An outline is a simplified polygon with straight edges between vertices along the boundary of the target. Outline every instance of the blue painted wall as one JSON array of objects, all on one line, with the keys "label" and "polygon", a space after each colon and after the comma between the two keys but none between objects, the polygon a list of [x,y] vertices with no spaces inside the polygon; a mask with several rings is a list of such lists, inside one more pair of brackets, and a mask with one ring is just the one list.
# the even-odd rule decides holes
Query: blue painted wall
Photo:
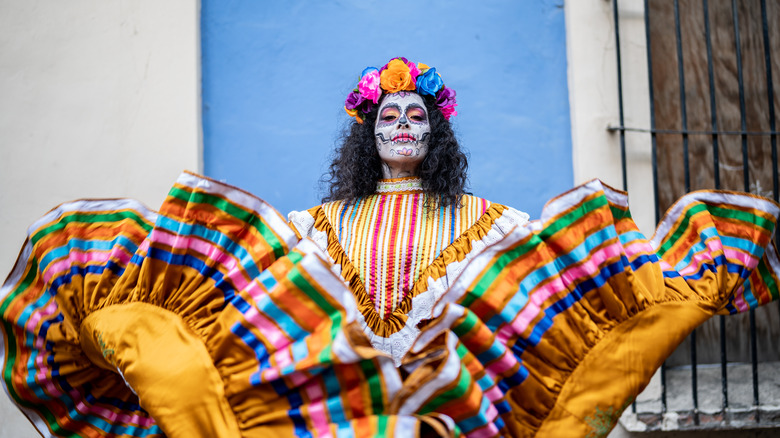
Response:
[{"label": "blue painted wall", "polygon": [[567,81],[563,0],[425,1],[322,0],[318,1],[233,1],[201,0],[204,156],[205,174],[249,190],[271,203],[283,214],[317,205],[322,193],[318,180],[327,168],[334,145],[351,119],[343,111],[343,102],[365,66],[380,66],[399,55],[437,68],[448,86],[457,91],[459,115],[451,119],[462,145],[470,154],[470,187],[473,194],[523,210],[537,218],[546,199],[568,189],[573,184]]}]

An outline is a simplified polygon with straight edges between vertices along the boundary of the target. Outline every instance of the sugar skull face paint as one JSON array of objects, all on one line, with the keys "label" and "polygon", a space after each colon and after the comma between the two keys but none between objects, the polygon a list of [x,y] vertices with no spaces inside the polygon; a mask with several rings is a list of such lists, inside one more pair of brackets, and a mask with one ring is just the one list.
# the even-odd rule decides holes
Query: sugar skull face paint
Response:
[{"label": "sugar skull face paint", "polygon": [[383,96],[379,109],[374,131],[379,155],[384,164],[383,169],[385,178],[392,178],[417,175],[417,170],[427,154],[430,135],[430,127],[427,111],[423,100],[418,94],[410,92],[399,92]]}]

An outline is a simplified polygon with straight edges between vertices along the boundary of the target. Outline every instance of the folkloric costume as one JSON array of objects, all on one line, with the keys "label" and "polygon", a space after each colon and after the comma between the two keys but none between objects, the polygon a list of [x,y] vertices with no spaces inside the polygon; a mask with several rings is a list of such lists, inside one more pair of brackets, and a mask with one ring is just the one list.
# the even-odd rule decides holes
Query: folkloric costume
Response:
[{"label": "folkloric costume", "polygon": [[663,219],[651,241],[643,237],[631,219],[626,195],[593,180],[548,202],[540,219],[526,224],[524,213],[466,195],[458,207],[431,207],[415,179],[381,181],[376,194],[351,202],[336,201],[290,216],[292,226],[267,204],[242,190],[186,172],[179,178],[157,214],[130,200],[80,201],[63,204],[33,224],[16,265],[0,291],[4,358],[3,381],[10,396],[45,435],[90,437],[211,436],[406,436],[417,433],[528,436],[606,436],[622,411],[645,386],[655,370],[691,330],[712,315],[742,312],[778,298],[780,261],[771,240],[780,208],[774,202],[750,195],[715,191],[694,192],[679,200]]}]

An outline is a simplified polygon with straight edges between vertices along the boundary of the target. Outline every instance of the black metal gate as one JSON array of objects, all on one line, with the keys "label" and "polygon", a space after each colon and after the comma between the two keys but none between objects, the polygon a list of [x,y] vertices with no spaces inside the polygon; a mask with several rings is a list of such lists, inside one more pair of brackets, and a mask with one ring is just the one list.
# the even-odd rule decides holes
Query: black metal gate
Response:
[{"label": "black metal gate", "polygon": [[[681,148],[684,192],[689,192],[692,188],[737,189],[749,192],[759,190],[761,179],[755,174],[757,166],[765,166],[763,179],[771,178],[771,196],[777,202],[779,194],[776,119],[775,106],[780,99],[775,93],[773,81],[773,48],[780,49],[780,30],[776,28],[780,22],[780,5],[762,0],[673,0],[644,1],[644,21],[646,32],[650,111],[650,127],[628,127],[624,125],[623,81],[621,64],[619,0],[613,0],[614,27],[617,55],[619,126],[608,128],[619,135],[621,153],[623,188],[627,190],[626,131],[647,133],[651,137],[653,186],[656,224],[665,208],[659,197],[668,179],[659,168],[670,148],[659,147],[659,141],[674,145],[677,154]],[[702,367],[698,357],[704,350],[697,351],[697,331],[693,332],[686,344],[690,370],[690,406],[685,409],[674,408],[683,419],[681,423],[692,429],[716,427],[746,427],[779,425],[771,407],[780,405],[780,399],[762,400],[759,396],[759,336],[757,332],[757,312],[752,309],[749,313],[750,374],[752,381],[752,405],[747,409],[734,409],[730,404],[728,367],[732,365],[727,340],[727,317],[719,316],[716,323],[719,328],[719,363],[707,366],[720,368],[720,392],[722,401],[719,412],[701,412],[699,404],[700,385],[698,375]],[[741,146],[742,168],[741,187],[725,187],[722,180],[724,143]],[[663,417],[668,411],[668,364],[661,367],[661,412],[645,412],[633,405],[632,411],[653,429],[658,428]],[[668,80],[678,84],[675,102],[669,102],[668,95],[655,95],[658,84],[659,56],[673,64],[676,57],[676,77]],[[685,56],[690,54],[691,47],[706,48],[706,84],[686,82],[686,67],[692,68]],[[664,8],[668,13],[673,7],[674,29],[666,28],[673,53],[658,53],[658,26],[653,27],[653,19],[661,19],[659,10]],[[739,127],[724,126],[719,110],[724,104],[723,84],[728,82],[728,75],[736,76],[730,85],[734,91],[730,104],[739,109]],[[757,63],[752,63],[750,80],[746,80],[743,62],[747,36],[741,27],[747,27],[751,33],[750,50],[761,50],[755,42],[763,42],[763,75],[756,74]],[[702,102],[709,100],[709,110],[695,109],[697,116],[709,119],[708,126],[689,126],[691,90],[685,86],[708,91],[709,96],[692,95]],[[658,105],[670,105],[678,116],[674,126],[657,126],[657,114],[671,112],[659,110]],[[692,156],[691,141],[700,146],[706,143],[710,149]],[[711,7],[714,3],[719,14],[730,9],[731,17],[712,18]],[[733,41],[732,48],[712,44],[716,31],[720,41]],[[719,76],[718,65],[725,63],[730,66],[727,73]],[[698,182],[693,185],[691,175],[696,175],[700,166],[709,167],[694,179]],[[700,53],[700,73],[703,78],[705,53]],[[680,23],[690,23],[694,18],[701,26],[694,29]],[[749,111],[760,107],[761,118]],[[763,323],[764,314],[759,311],[758,320]],[[771,337],[761,342],[776,344]],[[730,29],[722,24],[729,21],[733,24]],[[765,146],[753,148],[757,141]],[[760,124],[764,129],[749,129]]]}]

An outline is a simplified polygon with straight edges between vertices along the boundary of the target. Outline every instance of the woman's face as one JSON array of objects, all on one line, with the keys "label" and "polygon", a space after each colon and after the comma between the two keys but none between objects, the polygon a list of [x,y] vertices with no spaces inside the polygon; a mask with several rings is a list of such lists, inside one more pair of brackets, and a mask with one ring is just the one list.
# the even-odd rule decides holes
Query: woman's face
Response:
[{"label": "woman's face", "polygon": [[383,164],[383,178],[394,178],[406,176],[416,176],[419,167],[427,153],[431,130],[428,117],[428,113],[422,98],[418,94],[411,92],[399,92],[384,96],[380,104],[374,130],[378,152]]}]

